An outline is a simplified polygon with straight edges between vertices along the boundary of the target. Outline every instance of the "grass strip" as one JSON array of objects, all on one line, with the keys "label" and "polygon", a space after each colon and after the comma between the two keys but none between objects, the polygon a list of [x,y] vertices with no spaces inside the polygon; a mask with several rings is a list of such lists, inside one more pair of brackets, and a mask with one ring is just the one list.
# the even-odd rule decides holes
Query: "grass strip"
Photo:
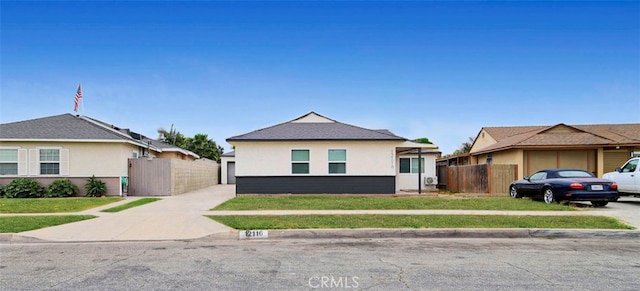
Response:
[{"label": "grass strip", "polygon": [[97,216],[89,215],[51,215],[49,216],[14,216],[0,217],[0,233],[15,233],[37,229],[53,226],[75,222],[94,218]]},{"label": "grass strip", "polygon": [[158,198],[142,198],[122,205],[102,210],[100,211],[103,212],[118,212],[131,208],[143,205],[154,202],[162,199]]},{"label": "grass strip", "polygon": [[576,208],[560,204],[547,204],[527,199],[515,199],[508,197],[462,198],[420,197],[374,197],[321,195],[313,195],[309,196],[245,196],[233,198],[211,210],[372,210],[376,209],[391,210],[437,209],[448,210],[507,210],[540,211],[567,211],[576,210]]},{"label": "grass strip", "polygon": [[514,216],[492,215],[288,215],[284,216],[254,215],[221,216],[211,215],[209,218],[233,228],[241,230],[258,229],[324,229],[345,228],[349,229],[366,228],[555,228],[578,229],[635,229],[632,227],[624,224],[614,218],[601,216]]},{"label": "grass strip", "polygon": [[118,197],[70,197],[66,198],[4,198],[0,199],[0,213],[53,213],[74,212],[78,212],[123,200],[123,198]]}]

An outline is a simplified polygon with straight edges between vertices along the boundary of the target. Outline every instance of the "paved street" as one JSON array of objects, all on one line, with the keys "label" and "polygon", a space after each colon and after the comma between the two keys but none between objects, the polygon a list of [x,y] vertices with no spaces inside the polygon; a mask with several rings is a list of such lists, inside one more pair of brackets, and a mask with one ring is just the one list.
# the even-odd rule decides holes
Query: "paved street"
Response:
[{"label": "paved street", "polygon": [[5,290],[320,290],[325,289],[404,290],[640,290],[640,240],[489,239],[351,239],[347,240],[270,240],[262,241],[206,240],[171,242],[146,242],[61,244],[57,243],[0,245],[0,289]]}]

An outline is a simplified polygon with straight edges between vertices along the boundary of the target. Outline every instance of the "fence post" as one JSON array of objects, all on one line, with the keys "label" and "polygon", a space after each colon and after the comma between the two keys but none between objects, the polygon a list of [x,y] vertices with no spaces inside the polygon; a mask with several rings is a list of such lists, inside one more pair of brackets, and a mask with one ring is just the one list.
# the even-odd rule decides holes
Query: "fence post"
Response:
[{"label": "fence post", "polygon": [[492,195],[492,185],[493,181],[492,170],[492,164],[487,164],[487,169],[488,189],[488,193],[491,198]]}]

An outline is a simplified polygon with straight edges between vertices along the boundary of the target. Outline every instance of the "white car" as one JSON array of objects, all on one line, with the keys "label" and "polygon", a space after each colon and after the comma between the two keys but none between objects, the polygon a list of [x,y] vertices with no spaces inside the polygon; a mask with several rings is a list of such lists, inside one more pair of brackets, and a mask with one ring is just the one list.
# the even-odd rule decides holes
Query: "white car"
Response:
[{"label": "white car", "polygon": [[614,172],[606,173],[603,176],[604,179],[608,179],[614,181],[618,186],[618,190],[620,195],[633,195],[640,196],[640,157],[635,157],[627,161],[622,167],[616,168]]}]

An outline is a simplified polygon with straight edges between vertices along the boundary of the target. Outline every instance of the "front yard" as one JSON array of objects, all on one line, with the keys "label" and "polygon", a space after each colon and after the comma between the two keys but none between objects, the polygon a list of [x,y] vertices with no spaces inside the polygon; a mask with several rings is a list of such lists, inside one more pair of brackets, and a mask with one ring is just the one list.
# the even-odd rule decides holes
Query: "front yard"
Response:
[{"label": "front yard", "polygon": [[51,215],[47,216],[14,216],[0,217],[0,233],[15,233],[37,229],[85,220],[94,218],[97,216],[89,215]]},{"label": "front yard", "polygon": [[463,198],[417,197],[377,197],[321,195],[315,195],[301,196],[243,196],[232,199],[211,210],[417,210],[421,209],[444,210],[482,210],[529,211],[568,211],[577,210],[577,208],[560,204],[547,204],[526,199],[513,199],[509,197]]},{"label": "front yard", "polygon": [[492,215],[288,215],[284,216],[256,215],[217,216],[213,215],[207,217],[238,230],[265,229],[328,229],[383,228],[548,228],[571,229],[632,229],[634,228],[624,224],[613,218],[598,216],[514,216]]},{"label": "front yard", "polygon": [[0,198],[0,213],[51,213],[74,212],[78,212],[123,200],[123,198],[117,197],[71,197],[67,198]]}]

